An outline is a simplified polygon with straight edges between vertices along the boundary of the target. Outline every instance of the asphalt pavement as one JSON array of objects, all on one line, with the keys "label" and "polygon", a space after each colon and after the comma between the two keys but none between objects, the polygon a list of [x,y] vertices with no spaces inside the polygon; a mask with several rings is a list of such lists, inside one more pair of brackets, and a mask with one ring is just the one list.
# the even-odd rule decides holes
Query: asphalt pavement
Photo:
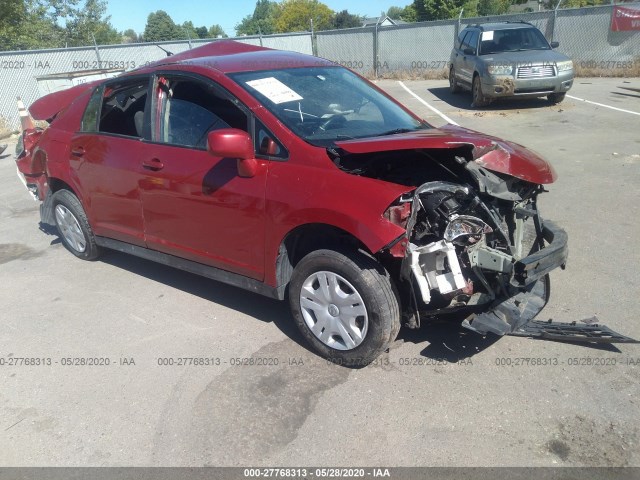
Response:
[{"label": "asphalt pavement", "polygon": [[[80,261],[67,252],[54,232],[38,229],[38,208],[16,176],[12,142],[0,158],[0,465],[8,466],[513,466],[640,466],[640,344],[597,347],[511,337],[483,337],[451,326],[439,325],[401,332],[399,341],[375,363],[359,370],[329,364],[309,351],[295,329],[286,304],[114,251],[95,262]],[[502,102],[483,110],[472,109],[470,93],[449,94],[446,81],[378,81],[379,85],[437,127],[451,120],[462,126],[513,140],[536,151],[552,162],[560,177],[540,199],[542,214],[568,230],[571,254],[565,271],[553,271],[551,300],[539,318],[568,322],[593,317],[615,330],[640,340],[639,275],[640,95],[619,86],[640,87],[640,79],[579,79],[563,104],[552,106],[544,99]]]}]

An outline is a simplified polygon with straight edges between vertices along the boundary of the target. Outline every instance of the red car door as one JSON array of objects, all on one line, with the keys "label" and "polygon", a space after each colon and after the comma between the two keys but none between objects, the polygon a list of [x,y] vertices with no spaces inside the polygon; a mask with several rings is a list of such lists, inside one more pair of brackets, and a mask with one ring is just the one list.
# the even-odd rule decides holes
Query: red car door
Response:
[{"label": "red car door", "polygon": [[95,234],[143,246],[144,240],[142,207],[139,188],[141,178],[142,144],[144,115],[148,91],[149,75],[110,83],[96,91],[89,102],[83,118],[80,131],[72,137],[70,148],[70,167],[83,189],[84,202]]},{"label": "red car door", "polygon": [[264,276],[265,188],[268,166],[266,160],[259,160],[256,176],[242,179],[237,172],[236,159],[212,156],[206,149],[208,132],[219,128],[237,128],[247,131],[249,116],[247,111],[237,105],[232,98],[212,81],[181,75],[172,74],[157,78],[154,88],[152,134],[153,142],[145,146],[142,164],[145,170],[140,184],[143,210],[145,240],[149,248],[175,255],[261,280]]}]

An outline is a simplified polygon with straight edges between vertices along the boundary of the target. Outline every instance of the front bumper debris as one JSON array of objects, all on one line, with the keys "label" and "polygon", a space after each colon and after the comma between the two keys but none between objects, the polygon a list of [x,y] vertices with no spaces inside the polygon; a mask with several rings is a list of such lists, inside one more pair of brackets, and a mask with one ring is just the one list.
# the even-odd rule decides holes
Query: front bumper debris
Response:
[{"label": "front bumper debris", "polygon": [[509,334],[531,321],[544,307],[548,301],[550,290],[548,277],[543,277],[527,288],[506,299],[502,300],[489,311],[473,315],[462,322],[462,326],[482,335],[489,333],[500,335]]},{"label": "front bumper debris", "polygon": [[462,326],[480,334],[493,333],[497,335],[504,335],[515,331],[530,322],[544,307],[548,301],[550,288],[547,274],[558,266],[564,268],[568,257],[568,238],[566,232],[549,221],[545,221],[541,233],[548,245],[534,253],[517,261],[513,265],[511,273],[511,285],[519,290],[515,295],[500,301],[490,310],[476,315],[463,321]]},{"label": "front bumper debris", "polygon": [[568,256],[568,237],[565,231],[558,227],[552,221],[545,221],[541,231],[542,236],[548,245],[544,248],[516,262],[513,267],[512,278],[510,284],[518,288],[525,287],[535,282],[546,275],[555,268],[560,267],[564,268],[566,264]]},{"label": "front bumper debris", "polygon": [[595,323],[594,324],[573,322],[569,323],[555,322],[549,321],[533,321],[529,322],[508,335],[569,342],[594,343],[640,343],[639,341],[613,331],[606,326]]}]

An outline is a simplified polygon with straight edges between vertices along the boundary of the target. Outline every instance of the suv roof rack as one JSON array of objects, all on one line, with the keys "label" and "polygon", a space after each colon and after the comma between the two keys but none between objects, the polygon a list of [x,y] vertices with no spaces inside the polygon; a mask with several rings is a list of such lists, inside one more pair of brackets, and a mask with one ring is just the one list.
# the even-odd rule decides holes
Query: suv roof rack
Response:
[{"label": "suv roof rack", "polygon": [[491,22],[487,22],[483,24],[475,23],[477,24],[470,24],[465,27],[465,28],[474,27],[472,28],[477,28],[482,31],[484,31],[484,25],[491,24],[514,24],[516,23],[529,25],[533,27],[535,27],[532,23],[522,20],[518,20],[520,21],[513,21]]},{"label": "suv roof rack", "polygon": [[525,24],[533,26],[535,26],[531,23],[523,20],[520,20],[516,21],[507,21],[503,23],[518,23]]}]

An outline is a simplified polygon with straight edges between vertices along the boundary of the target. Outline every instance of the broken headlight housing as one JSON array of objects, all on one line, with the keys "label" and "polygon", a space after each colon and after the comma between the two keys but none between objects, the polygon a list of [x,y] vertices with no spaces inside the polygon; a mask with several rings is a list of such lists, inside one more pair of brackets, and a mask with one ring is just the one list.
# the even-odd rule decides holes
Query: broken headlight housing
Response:
[{"label": "broken headlight housing", "polygon": [[465,215],[455,215],[448,224],[444,232],[443,238],[448,242],[454,243],[461,243],[465,245],[475,243],[480,239],[482,235],[493,232],[493,229],[483,221],[476,217]]}]

